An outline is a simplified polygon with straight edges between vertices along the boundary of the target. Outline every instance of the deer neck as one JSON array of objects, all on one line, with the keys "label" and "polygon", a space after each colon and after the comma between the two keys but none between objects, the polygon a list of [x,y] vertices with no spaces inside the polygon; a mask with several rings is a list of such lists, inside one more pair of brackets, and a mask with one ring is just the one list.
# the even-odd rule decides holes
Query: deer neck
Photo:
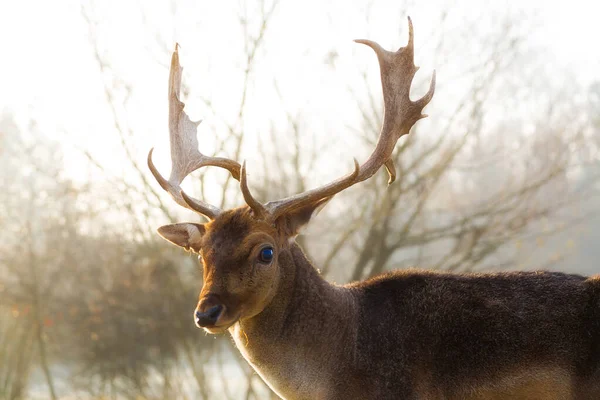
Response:
[{"label": "deer neck", "polygon": [[244,357],[271,388],[283,398],[313,398],[320,397],[326,393],[333,372],[348,364],[345,360],[352,357],[352,345],[354,342],[357,313],[356,300],[350,290],[330,284],[324,280],[306,257],[298,245],[294,243],[280,255],[281,277],[277,291],[271,303],[257,316],[239,322],[230,329],[236,345]]}]

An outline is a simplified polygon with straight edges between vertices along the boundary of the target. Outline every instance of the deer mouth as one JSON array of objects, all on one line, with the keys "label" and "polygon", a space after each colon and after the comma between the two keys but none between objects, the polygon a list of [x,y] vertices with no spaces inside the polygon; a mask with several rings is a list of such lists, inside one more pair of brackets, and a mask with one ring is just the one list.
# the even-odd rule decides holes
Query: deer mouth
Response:
[{"label": "deer mouth", "polygon": [[232,326],[239,321],[240,317],[239,313],[236,317],[213,326],[204,327],[205,331],[211,334],[220,334],[224,333]]}]

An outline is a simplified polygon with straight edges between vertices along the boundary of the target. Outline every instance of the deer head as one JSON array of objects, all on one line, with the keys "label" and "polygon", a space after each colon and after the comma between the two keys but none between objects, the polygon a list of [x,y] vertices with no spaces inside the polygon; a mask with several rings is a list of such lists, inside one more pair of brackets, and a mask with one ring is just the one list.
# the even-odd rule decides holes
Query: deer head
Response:
[{"label": "deer head", "polygon": [[[168,180],[162,177],[152,162],[152,149],[148,156],[148,167],[163,189],[167,191],[177,203],[209,219],[207,223],[181,223],[164,226],[158,229],[159,234],[170,242],[199,254],[204,270],[204,283],[194,315],[196,324],[212,333],[224,331],[241,319],[250,318],[260,313],[270,303],[278,288],[287,251],[302,226],[308,223],[312,215],[336,194],[353,185],[370,178],[384,165],[389,175],[389,185],[395,180],[395,170],[391,156],[398,139],[409,132],[416,121],[427,116],[421,112],[433,97],[435,85],[435,70],[428,91],[420,100],[412,101],[409,97],[411,83],[418,68],[414,64],[413,28],[409,17],[409,43],[395,52],[386,51],[377,43],[367,40],[355,40],[375,50],[380,66],[384,103],[384,121],[376,147],[367,160],[361,165],[355,160],[352,172],[323,186],[282,199],[262,204],[253,197],[248,186],[245,163],[241,164],[225,158],[208,157],[199,152],[196,134],[198,123],[190,121],[179,98],[182,74],[177,45],[172,56],[169,83],[169,123],[172,169]],[[181,190],[180,184],[189,173],[205,166],[215,166],[227,169],[239,183],[246,205],[233,210],[225,211],[189,196]]]}]

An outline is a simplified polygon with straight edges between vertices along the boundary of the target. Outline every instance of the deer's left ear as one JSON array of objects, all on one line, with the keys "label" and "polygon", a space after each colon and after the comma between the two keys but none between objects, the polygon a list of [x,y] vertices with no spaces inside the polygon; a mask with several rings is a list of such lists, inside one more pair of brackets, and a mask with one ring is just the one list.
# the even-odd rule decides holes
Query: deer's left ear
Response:
[{"label": "deer's left ear", "polygon": [[168,241],[187,250],[192,250],[197,253],[199,253],[203,234],[205,233],[205,229],[204,225],[193,223],[178,223],[162,226],[157,231],[162,237]]},{"label": "deer's left ear", "polygon": [[308,224],[312,217],[317,215],[334,196],[330,196],[320,200],[310,205],[289,212],[278,218],[277,223],[279,228],[286,236],[291,237],[298,235],[304,226]]}]

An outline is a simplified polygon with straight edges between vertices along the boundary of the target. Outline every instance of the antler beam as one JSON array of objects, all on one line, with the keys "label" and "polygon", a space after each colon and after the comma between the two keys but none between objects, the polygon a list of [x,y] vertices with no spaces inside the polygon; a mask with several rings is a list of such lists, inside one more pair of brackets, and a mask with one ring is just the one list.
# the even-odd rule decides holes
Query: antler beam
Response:
[{"label": "antler beam", "polygon": [[229,171],[235,179],[240,180],[240,164],[232,160],[218,157],[209,157],[202,154],[198,149],[197,128],[200,122],[192,122],[184,110],[185,104],[179,99],[181,87],[182,73],[182,68],[179,61],[178,44],[176,44],[172,57],[169,80],[168,98],[169,102],[169,122],[171,157],[172,166],[169,181],[162,177],[152,162],[152,148],[148,155],[148,165],[152,173],[163,189],[169,193],[176,202],[182,206],[197,212],[211,219],[215,218],[222,210],[202,201],[187,196],[182,190],[180,186],[185,177],[195,170],[207,166],[215,166],[223,168]]},{"label": "antler beam", "polygon": [[[434,94],[436,78],[434,70],[428,91],[423,97],[416,101],[410,101],[410,89],[414,76],[418,69],[414,64],[414,35],[412,21],[408,17],[409,33],[408,44],[395,52],[387,51],[375,42],[362,39],[355,42],[367,45],[375,51],[379,60],[384,101],[384,119],[379,138],[374,150],[368,159],[352,174],[318,188],[280,200],[267,203],[266,208],[270,215],[274,219],[291,210],[304,207],[326,197],[330,197],[343,190],[374,175],[384,164],[390,176],[388,185],[395,181],[395,168],[391,156],[398,139],[409,132],[411,128],[418,120],[428,115],[422,113],[423,108],[430,102]],[[350,176],[354,176],[354,180],[350,181]]]}]

